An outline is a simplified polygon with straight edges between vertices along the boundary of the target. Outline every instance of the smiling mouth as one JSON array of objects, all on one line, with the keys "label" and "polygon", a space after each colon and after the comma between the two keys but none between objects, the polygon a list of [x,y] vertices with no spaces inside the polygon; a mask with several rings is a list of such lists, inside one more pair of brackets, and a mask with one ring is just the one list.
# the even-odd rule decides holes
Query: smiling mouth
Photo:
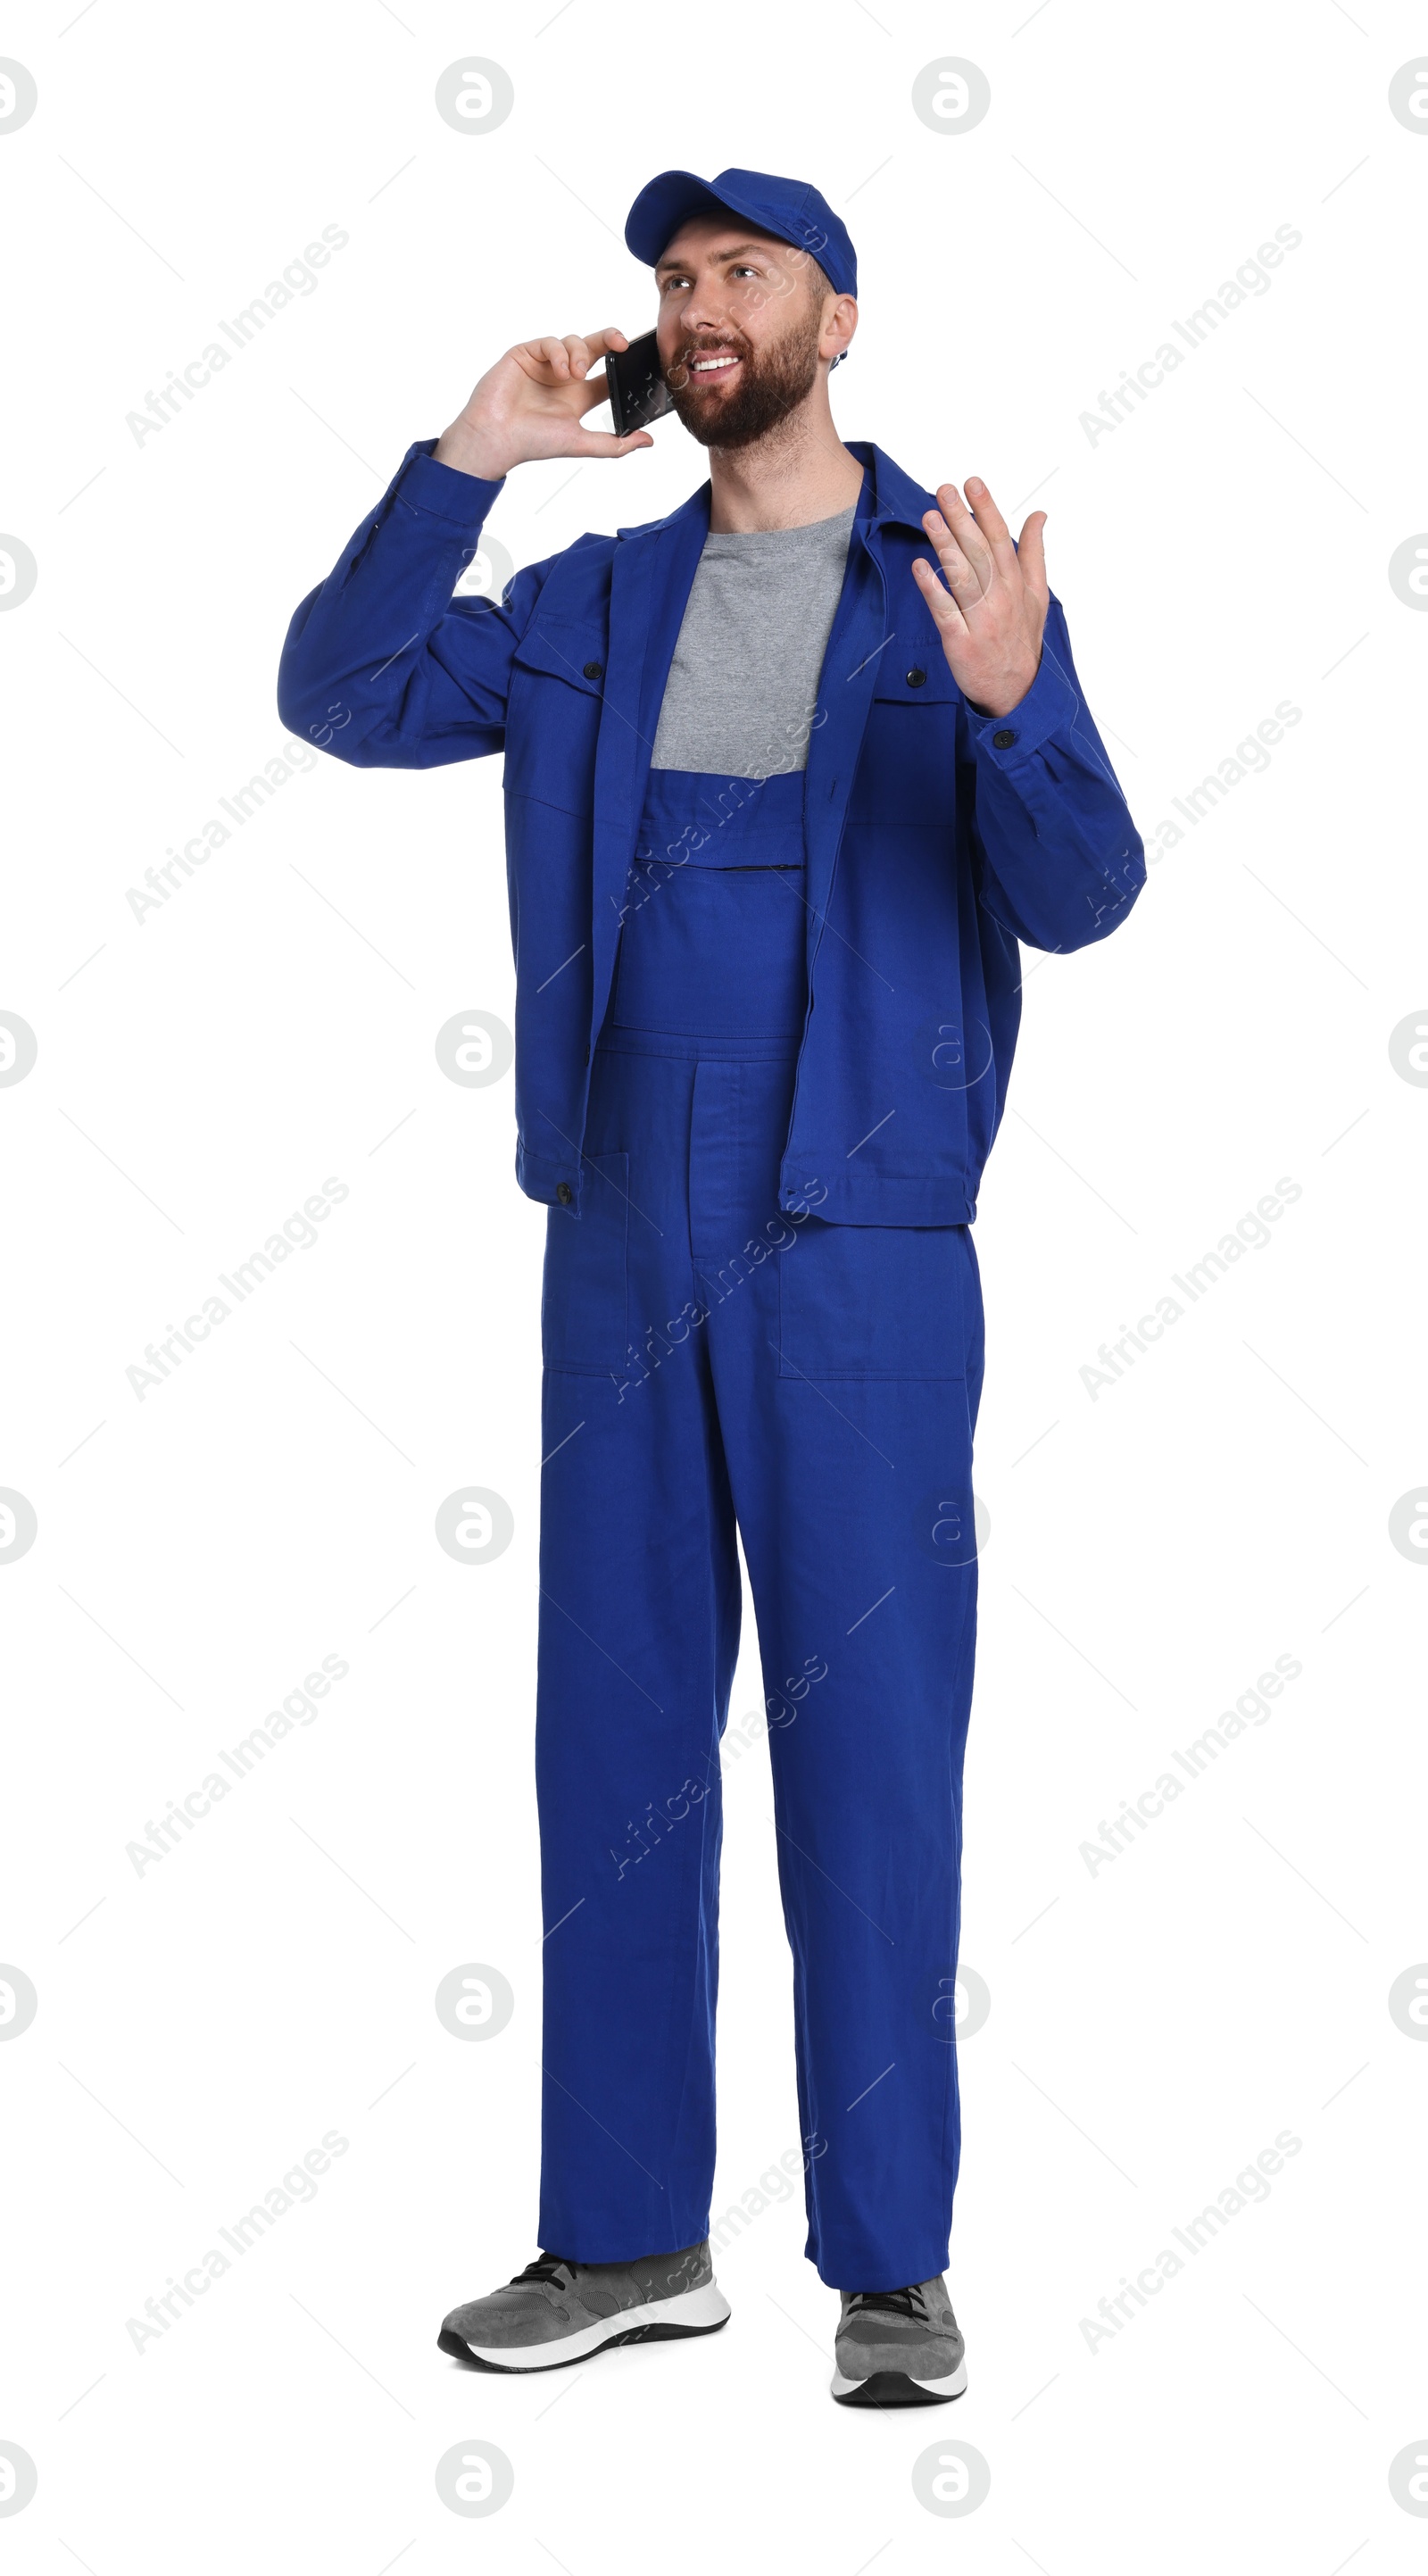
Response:
[{"label": "smiling mouth", "polygon": [[741,362],[735,353],[725,351],[696,356],[689,361],[689,372],[694,375],[708,376],[729,371]]}]

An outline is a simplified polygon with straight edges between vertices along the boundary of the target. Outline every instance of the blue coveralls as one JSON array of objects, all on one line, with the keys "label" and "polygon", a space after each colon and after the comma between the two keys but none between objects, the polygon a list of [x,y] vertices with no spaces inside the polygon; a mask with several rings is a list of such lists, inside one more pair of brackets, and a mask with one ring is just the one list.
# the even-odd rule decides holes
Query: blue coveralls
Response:
[{"label": "blue coveralls", "polygon": [[614,991],[593,1064],[583,1221],[548,1217],[537,1760],[545,1913],[545,2083],[540,2243],[593,2263],[696,2242],[708,2232],[715,2153],[714,2061],[721,1825],[719,1749],[740,1633],[739,1525],[752,1583],[765,1683],[783,1905],[794,1962],[796,2044],[812,2257],[825,2281],[844,2288],[902,2285],[944,2270],[960,2137],[951,1997],[958,1943],[962,1765],[973,1669],[976,1579],[970,1492],[971,1444],[982,1371],[981,1298],[970,1229],[843,1226],[779,1207],[779,1177],[805,1009],[804,773],[756,782],[652,770],[621,934]]},{"label": "blue coveralls", "polygon": [[876,447],[850,442],[866,469],[804,773],[737,782],[651,769],[663,689],[710,520],[708,485],[660,522],[579,541],[517,575],[499,602],[452,596],[499,489],[443,465],[420,443],[290,625],[279,685],[284,722],[353,766],[423,768],[502,752],[516,975],[517,1179],[548,1215],[538,1777],[547,1934],[542,2245],[580,2261],[625,2260],[699,2241],[711,2217],[719,1754],[739,1630],[736,1521],[753,1581],[768,1704],[783,1897],[794,1958],[797,2055],[813,2260],[838,2288],[900,2287],[944,2270],[959,2139],[952,1999],[957,1949],[962,1763],[975,1642],[970,1447],[983,1367],[980,1294],[969,1224],[1004,1104],[1020,1012],[1020,941],[1065,954],[1111,934],[1144,884],[1143,849],[1080,691],[1060,603],[1051,599],[1039,674],[1009,718],[986,717],[962,700],[911,572],[932,498]]}]

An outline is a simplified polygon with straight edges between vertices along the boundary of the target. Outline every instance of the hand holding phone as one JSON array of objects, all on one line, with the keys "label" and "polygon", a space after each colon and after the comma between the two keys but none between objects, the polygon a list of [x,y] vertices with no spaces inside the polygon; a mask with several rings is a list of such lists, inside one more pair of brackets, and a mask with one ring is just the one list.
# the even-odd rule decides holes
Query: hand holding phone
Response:
[{"label": "hand holding phone", "polygon": [[618,355],[623,363],[631,351],[624,333],[612,328],[582,335],[548,336],[512,346],[479,381],[462,412],[443,434],[434,451],[438,462],[485,479],[497,480],[522,462],[560,457],[621,457],[653,443],[644,429],[636,426],[622,434],[584,429],[582,417],[611,397],[598,363]]},{"label": "hand holding phone", "polygon": [[656,332],[652,330],[628,343],[624,351],[608,350],[606,356],[606,380],[615,433],[618,437],[647,426],[673,409],[672,400],[659,357]]}]

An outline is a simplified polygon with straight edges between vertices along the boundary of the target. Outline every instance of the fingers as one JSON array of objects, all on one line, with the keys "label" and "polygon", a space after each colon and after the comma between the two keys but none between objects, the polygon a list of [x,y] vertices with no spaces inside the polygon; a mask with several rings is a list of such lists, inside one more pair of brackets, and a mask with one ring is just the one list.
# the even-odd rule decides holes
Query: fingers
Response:
[{"label": "fingers", "polygon": [[1044,609],[1050,598],[1045,565],[1043,534],[1047,514],[1043,511],[1031,514],[1024,525],[1019,542],[1019,558],[1024,578]]},{"label": "fingers", "polygon": [[512,354],[520,361],[526,361],[530,367],[546,370],[561,383],[570,381],[572,372],[568,350],[564,340],[554,335],[547,335],[519,345]]},{"label": "fingers", "polygon": [[[991,560],[979,546],[978,550],[985,573],[984,579],[977,563],[971,561],[939,510],[924,513],[923,526],[935,549],[944,577],[953,596],[964,609],[970,609],[982,598],[991,581],[993,570]],[[970,514],[962,513],[967,528],[972,528]]]},{"label": "fingers", "polygon": [[624,350],[629,344],[626,335],[612,327],[589,334],[546,335],[517,346],[512,355],[537,367],[544,367],[562,385],[585,379],[593,362],[612,349]]},{"label": "fingers", "polygon": [[571,333],[556,339],[548,339],[541,344],[543,349],[552,353],[552,361],[563,380],[581,381],[587,376],[591,361],[591,353],[583,335]]},{"label": "fingers", "polygon": [[912,566],[913,576],[940,631],[944,633],[955,631],[966,632],[966,622],[955,596],[945,588],[931,565],[923,558],[914,558]]},{"label": "fingers", "polygon": [[620,436],[603,432],[579,431],[563,453],[581,456],[617,458],[654,444],[652,437],[642,429]]},{"label": "fingers", "polygon": [[979,477],[970,477],[965,484],[966,496],[980,531],[1002,573],[1010,577],[1015,565],[1016,557],[1009,530],[988,488]]},{"label": "fingers", "polygon": [[953,482],[940,486],[937,497],[942,515],[964,557],[976,567],[983,592],[988,588],[998,568],[991,551],[972,511]]}]

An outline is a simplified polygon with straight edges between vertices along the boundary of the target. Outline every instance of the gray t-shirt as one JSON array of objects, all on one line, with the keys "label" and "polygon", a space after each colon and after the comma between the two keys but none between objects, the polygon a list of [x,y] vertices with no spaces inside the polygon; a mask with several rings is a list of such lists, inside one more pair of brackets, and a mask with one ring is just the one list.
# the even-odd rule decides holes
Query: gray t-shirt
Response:
[{"label": "gray t-shirt", "polygon": [[821,668],[841,590],[855,511],[850,509],[805,526],[748,533],[709,533],[695,574],[666,686],[653,750],[652,767],[757,778],[804,769]]}]

